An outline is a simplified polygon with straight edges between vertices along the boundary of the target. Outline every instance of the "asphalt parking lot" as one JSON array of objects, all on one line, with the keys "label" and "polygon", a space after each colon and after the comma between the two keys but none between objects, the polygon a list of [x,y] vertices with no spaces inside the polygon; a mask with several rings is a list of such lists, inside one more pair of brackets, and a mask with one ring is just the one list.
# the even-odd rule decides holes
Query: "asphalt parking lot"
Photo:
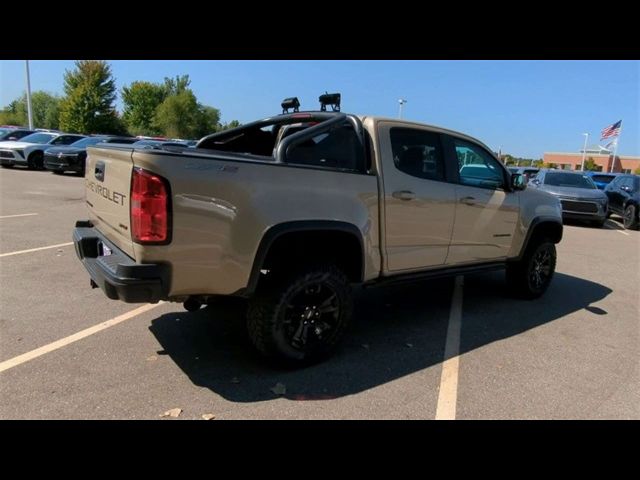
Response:
[{"label": "asphalt parking lot", "polygon": [[565,226],[564,240],[558,246],[557,273],[547,294],[537,301],[522,301],[507,297],[502,273],[358,291],[355,322],[341,350],[327,362],[298,371],[277,369],[264,363],[252,350],[242,333],[242,303],[226,302],[188,314],[180,304],[166,303],[148,307],[111,301],[99,290],[89,288],[89,279],[70,242],[74,220],[86,218],[82,177],[16,169],[0,171],[0,419],[157,419],[170,409],[181,408],[180,419],[199,419],[207,413],[221,419],[640,419],[640,231],[624,231],[618,221],[609,220],[603,230],[577,224]]}]

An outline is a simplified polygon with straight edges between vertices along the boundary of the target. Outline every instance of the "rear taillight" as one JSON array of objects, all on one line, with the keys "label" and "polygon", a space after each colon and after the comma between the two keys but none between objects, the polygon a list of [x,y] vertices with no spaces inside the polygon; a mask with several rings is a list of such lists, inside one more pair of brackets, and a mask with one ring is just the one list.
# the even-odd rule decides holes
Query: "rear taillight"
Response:
[{"label": "rear taillight", "polygon": [[170,239],[170,197],[168,184],[164,178],[143,169],[135,168],[132,175],[130,208],[131,222],[131,230],[133,241],[142,244],[161,244],[168,243]]}]

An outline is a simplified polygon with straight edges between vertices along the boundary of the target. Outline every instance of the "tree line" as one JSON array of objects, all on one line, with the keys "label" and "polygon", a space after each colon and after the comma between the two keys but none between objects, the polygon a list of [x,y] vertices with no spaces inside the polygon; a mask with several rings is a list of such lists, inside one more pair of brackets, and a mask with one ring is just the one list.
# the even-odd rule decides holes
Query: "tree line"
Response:
[{"label": "tree line", "polygon": [[[66,132],[88,134],[125,134],[149,136],[164,136],[170,138],[197,139],[214,132],[240,126],[236,119],[226,124],[221,123],[219,109],[200,103],[190,86],[190,80],[188,75],[165,78],[162,83],[135,81],[121,89],[120,93],[124,108],[121,115],[115,108],[117,89],[110,65],[105,61],[81,60],[75,62],[75,68],[64,72],[64,97],[41,91],[33,92],[31,98],[33,121],[35,128],[59,129]],[[27,125],[28,121],[26,95],[25,93],[0,111],[0,124]]]}]

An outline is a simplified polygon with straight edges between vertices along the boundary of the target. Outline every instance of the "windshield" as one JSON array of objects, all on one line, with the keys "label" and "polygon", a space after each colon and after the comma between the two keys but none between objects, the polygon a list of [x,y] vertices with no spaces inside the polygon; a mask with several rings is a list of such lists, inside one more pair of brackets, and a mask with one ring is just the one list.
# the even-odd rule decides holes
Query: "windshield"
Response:
[{"label": "windshield", "polygon": [[598,189],[590,178],[579,174],[559,172],[548,172],[544,178],[544,184],[554,186],[578,188],[591,189]]},{"label": "windshield", "polygon": [[46,133],[34,133],[22,138],[21,141],[31,143],[42,144],[46,144],[56,136]]},{"label": "windshield", "polygon": [[99,137],[88,137],[77,141],[71,144],[70,146],[77,148],[81,148],[100,143],[105,141],[105,138]]}]

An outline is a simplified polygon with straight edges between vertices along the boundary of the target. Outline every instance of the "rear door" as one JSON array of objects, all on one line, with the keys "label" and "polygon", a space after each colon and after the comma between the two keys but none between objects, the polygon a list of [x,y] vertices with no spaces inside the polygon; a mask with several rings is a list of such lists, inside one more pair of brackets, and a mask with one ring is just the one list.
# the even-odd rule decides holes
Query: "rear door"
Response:
[{"label": "rear door", "polygon": [[131,148],[103,147],[88,147],[87,153],[85,180],[86,199],[91,221],[100,232],[127,254],[133,258],[134,254],[133,243],[131,238],[130,213],[130,188],[133,165]]},{"label": "rear door", "polygon": [[386,270],[396,272],[444,265],[452,233],[455,210],[455,185],[446,181],[444,157],[440,134],[417,126],[407,127],[388,122],[380,122],[379,127],[381,161],[383,172]]},{"label": "rear door", "polygon": [[519,192],[513,192],[508,188],[509,176],[505,168],[486,150],[478,144],[454,136],[444,136],[448,155],[453,156],[458,168],[458,182],[456,189],[455,223],[446,264],[452,264],[480,262],[490,260],[498,260],[506,258],[510,249],[519,216]]}]

